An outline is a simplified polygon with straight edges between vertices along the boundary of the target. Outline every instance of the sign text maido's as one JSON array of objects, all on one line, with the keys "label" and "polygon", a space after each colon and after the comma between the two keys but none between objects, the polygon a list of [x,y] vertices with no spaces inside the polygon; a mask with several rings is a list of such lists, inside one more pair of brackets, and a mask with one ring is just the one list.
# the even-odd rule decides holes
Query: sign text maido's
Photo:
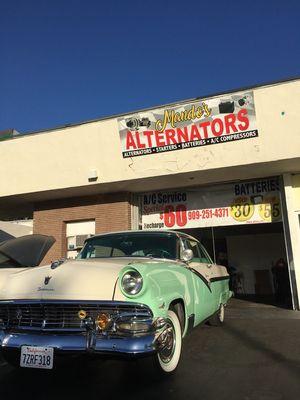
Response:
[{"label": "sign text maido's", "polygon": [[173,107],[156,109],[127,116],[118,119],[119,131],[123,158],[139,156],[196,147],[218,144],[257,137],[258,133],[256,121],[253,92],[244,92],[191,103],[182,104]]}]

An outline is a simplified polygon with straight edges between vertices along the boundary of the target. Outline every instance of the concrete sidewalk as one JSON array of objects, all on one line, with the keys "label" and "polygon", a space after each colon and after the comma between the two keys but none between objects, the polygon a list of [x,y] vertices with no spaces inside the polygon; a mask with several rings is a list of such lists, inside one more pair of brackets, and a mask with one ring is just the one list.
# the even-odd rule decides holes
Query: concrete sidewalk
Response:
[{"label": "concrete sidewalk", "polygon": [[300,312],[287,309],[268,304],[256,303],[252,301],[249,301],[233,298],[232,297],[226,310],[227,311],[226,316],[227,319],[258,319],[256,320],[265,319],[285,319],[300,319]]}]

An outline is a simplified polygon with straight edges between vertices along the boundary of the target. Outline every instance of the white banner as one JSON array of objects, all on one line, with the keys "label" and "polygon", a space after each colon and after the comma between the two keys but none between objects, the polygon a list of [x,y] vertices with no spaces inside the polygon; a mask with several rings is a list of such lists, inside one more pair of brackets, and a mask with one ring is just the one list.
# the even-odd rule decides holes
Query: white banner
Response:
[{"label": "white banner", "polygon": [[119,132],[123,158],[132,157],[191,148],[224,143],[258,137],[253,92],[240,92],[219,97],[196,101],[166,108],[160,108],[125,116],[118,119]]},{"label": "white banner", "polygon": [[259,180],[233,184],[217,185],[212,187],[206,188],[184,190],[169,192],[158,192],[146,193],[140,196],[142,220],[142,229],[146,230],[157,229],[173,229],[203,227],[234,225],[262,223],[268,223],[281,221],[281,211],[279,178],[268,178]]}]

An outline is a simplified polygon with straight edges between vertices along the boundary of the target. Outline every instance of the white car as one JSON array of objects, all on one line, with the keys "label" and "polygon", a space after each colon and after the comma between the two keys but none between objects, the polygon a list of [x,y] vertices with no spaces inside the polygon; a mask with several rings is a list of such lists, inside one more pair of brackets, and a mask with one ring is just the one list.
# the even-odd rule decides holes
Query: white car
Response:
[{"label": "white car", "polygon": [[197,240],[187,234],[169,231],[130,231],[93,236],[88,239],[77,259],[44,266],[37,266],[53,242],[53,238],[37,235],[12,240],[0,245],[0,304],[0,343],[3,355],[7,361],[20,367],[50,369],[54,367],[57,354],[67,355],[71,353],[139,357],[149,356],[153,361],[153,366],[160,372],[167,374],[174,372],[180,360],[182,339],[193,327],[207,320],[214,325],[221,325],[224,320],[224,308],[231,295],[228,284],[229,276],[225,267],[213,264],[205,249]]}]

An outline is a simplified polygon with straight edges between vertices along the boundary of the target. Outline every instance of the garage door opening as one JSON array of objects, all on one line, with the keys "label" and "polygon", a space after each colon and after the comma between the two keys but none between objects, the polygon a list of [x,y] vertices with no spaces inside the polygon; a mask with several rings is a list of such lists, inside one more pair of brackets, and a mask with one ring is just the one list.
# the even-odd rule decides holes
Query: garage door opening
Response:
[{"label": "garage door opening", "polygon": [[295,300],[294,273],[288,232],[284,216],[286,207],[282,187],[281,177],[267,177],[254,180],[232,182],[221,184],[168,191],[144,193],[140,195],[140,227],[145,230],[158,229],[170,229],[184,231],[201,240],[215,262],[225,265],[230,273],[230,284],[236,297],[255,302],[280,306],[286,308],[295,308]]},{"label": "garage door opening", "polygon": [[226,266],[230,275],[230,284],[236,298],[257,303],[270,304],[285,308],[292,308],[292,302],[288,268],[286,257],[286,253],[283,226],[281,222],[269,224],[264,224],[199,228],[185,229],[183,231],[195,237],[202,242],[215,262]]}]

